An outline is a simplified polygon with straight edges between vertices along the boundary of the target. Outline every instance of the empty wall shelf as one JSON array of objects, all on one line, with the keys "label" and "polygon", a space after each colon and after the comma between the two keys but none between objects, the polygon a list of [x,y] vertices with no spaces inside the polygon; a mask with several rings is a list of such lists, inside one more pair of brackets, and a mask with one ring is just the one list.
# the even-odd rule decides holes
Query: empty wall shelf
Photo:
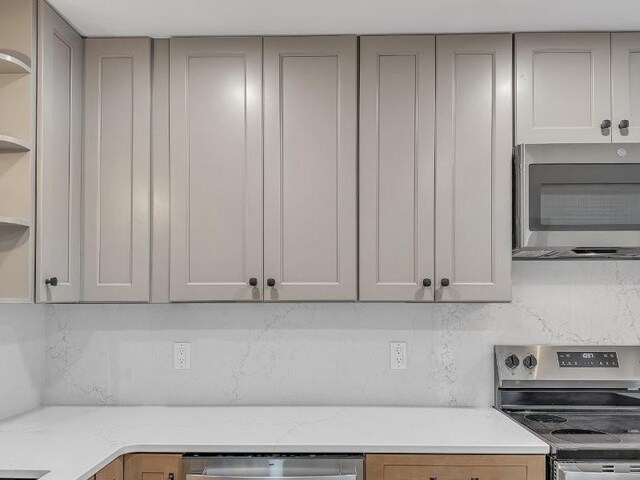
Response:
[{"label": "empty wall shelf", "polygon": [[31,71],[30,63],[28,59],[24,58],[20,58],[19,54],[12,52],[0,50],[0,74],[29,74]]},{"label": "empty wall shelf", "polygon": [[0,134],[0,153],[7,152],[26,152],[30,151],[30,147],[28,143],[18,139],[14,137],[9,136]]},{"label": "empty wall shelf", "polygon": [[27,219],[15,217],[4,216],[0,215],[0,228],[7,227],[29,228],[31,226],[31,222]]}]

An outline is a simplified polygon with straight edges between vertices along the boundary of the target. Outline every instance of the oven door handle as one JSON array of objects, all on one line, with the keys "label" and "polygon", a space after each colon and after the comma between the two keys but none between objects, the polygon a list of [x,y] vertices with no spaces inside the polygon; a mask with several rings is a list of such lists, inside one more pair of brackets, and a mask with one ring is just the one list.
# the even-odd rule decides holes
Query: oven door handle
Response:
[{"label": "oven door handle", "polygon": [[640,480],[640,472],[613,472],[591,471],[581,469],[579,464],[569,464],[565,465],[559,465],[557,468],[557,480]]},{"label": "oven door handle", "polygon": [[186,480],[356,480],[356,474],[328,475],[311,475],[281,476],[245,476],[241,475],[235,476],[231,475],[208,475],[205,473],[201,474],[186,474]]}]

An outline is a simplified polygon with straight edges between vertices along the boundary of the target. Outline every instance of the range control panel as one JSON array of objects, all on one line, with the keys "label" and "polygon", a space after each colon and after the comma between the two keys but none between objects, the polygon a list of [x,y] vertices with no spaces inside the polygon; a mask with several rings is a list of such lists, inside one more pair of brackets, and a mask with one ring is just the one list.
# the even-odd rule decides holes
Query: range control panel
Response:
[{"label": "range control panel", "polygon": [[619,368],[618,354],[615,351],[605,352],[579,351],[581,352],[557,352],[558,363],[561,368]]},{"label": "range control panel", "polygon": [[562,385],[566,387],[573,383],[572,388],[598,387],[640,389],[640,346],[578,346],[523,345],[519,346],[495,346],[495,365],[498,387],[513,388],[521,388],[526,385],[532,388],[550,388]]}]

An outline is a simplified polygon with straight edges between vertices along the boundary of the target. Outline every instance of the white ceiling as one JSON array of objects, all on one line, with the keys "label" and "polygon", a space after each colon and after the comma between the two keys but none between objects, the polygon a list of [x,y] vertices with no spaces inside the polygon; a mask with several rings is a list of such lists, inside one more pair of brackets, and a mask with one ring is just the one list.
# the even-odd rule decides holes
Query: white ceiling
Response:
[{"label": "white ceiling", "polygon": [[129,35],[159,37],[193,35],[210,35],[374,33],[500,32],[523,31],[603,30],[640,30],[640,0],[635,0],[49,0],[52,5],[85,36],[122,36]]}]

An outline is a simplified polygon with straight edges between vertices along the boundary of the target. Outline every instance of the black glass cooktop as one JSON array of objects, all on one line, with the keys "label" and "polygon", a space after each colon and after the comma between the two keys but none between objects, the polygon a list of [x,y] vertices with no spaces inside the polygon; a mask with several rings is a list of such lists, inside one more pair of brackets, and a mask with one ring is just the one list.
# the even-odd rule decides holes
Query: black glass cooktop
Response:
[{"label": "black glass cooktop", "polygon": [[620,411],[522,411],[508,413],[511,417],[532,431],[557,448],[621,448],[640,449],[640,412]]}]

